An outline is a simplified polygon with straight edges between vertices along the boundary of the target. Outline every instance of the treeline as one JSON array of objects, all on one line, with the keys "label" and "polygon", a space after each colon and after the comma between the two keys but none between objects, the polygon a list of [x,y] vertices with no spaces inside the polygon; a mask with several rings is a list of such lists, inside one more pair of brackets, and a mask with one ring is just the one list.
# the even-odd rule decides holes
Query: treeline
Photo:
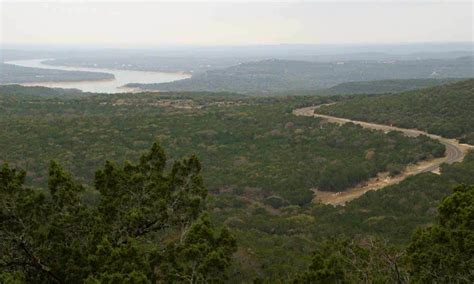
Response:
[{"label": "treeline", "polygon": [[465,143],[474,144],[474,118],[473,114],[474,104],[474,79],[464,81],[421,90],[397,94],[374,96],[357,97],[333,105],[320,108],[318,112],[331,115],[350,118],[357,120],[368,121],[386,124],[391,124],[405,128],[415,128],[450,138],[456,138]]}]

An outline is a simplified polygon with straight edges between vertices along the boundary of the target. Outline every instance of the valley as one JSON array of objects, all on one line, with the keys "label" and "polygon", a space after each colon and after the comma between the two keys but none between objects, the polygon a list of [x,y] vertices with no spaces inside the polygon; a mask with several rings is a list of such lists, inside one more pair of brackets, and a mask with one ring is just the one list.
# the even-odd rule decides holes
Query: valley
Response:
[{"label": "valley", "polygon": [[283,283],[304,284],[381,283],[474,283],[474,52],[471,3],[392,1],[347,3],[338,1],[261,1],[141,1],[5,1],[1,2],[0,73],[0,284],[40,283],[132,284]]},{"label": "valley", "polygon": [[[325,114],[347,104],[363,101],[367,106],[372,99],[382,106],[392,100],[425,93],[434,94],[438,105],[452,104],[456,101],[456,113],[469,113],[472,80],[391,95],[312,95],[260,97],[229,93],[187,92],[103,94],[81,93],[38,87],[0,86],[0,122],[2,126],[0,149],[1,160],[16,168],[26,168],[25,185],[40,191],[48,184],[48,162],[55,159],[85,188],[80,197],[93,205],[100,193],[94,188],[95,170],[112,160],[116,165],[138,162],[136,158],[150,146],[149,141],[159,141],[170,161],[179,161],[181,157],[196,155],[202,163],[203,184],[209,191],[207,206],[211,220],[220,226],[228,227],[239,245],[228,274],[236,282],[245,282],[264,274],[267,279],[280,279],[288,273],[301,273],[311,260],[308,251],[330,236],[346,236],[358,241],[379,236],[399,248],[409,242],[412,230],[433,221],[433,211],[454,186],[460,183],[473,183],[474,158],[469,146],[424,131],[357,120],[346,114]],[[471,116],[458,116],[460,123],[468,126]],[[465,95],[442,96],[453,92]],[[437,175],[430,172],[439,169]]]}]

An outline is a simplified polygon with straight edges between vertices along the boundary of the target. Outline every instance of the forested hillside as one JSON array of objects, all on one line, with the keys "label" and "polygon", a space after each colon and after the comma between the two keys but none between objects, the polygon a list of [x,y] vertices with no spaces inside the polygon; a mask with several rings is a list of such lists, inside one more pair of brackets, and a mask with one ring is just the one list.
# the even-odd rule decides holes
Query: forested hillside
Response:
[{"label": "forested hillside", "polygon": [[0,284],[415,284],[474,284],[474,54],[472,2],[464,1],[276,1],[173,1],[151,0],[40,1],[0,0]]},{"label": "forested hillside", "polygon": [[368,81],[352,82],[342,83],[325,90],[331,94],[366,94],[389,93],[396,93],[418,89],[436,86],[458,81],[462,81],[463,79],[446,78],[448,79],[410,79],[388,80]]},{"label": "forested hillside", "polygon": [[[262,275],[269,277],[285,277],[288,271],[301,271],[310,262],[311,256],[307,252],[312,250],[323,240],[327,238],[347,237],[357,242],[366,243],[371,238],[381,238],[388,244],[399,248],[410,241],[411,236],[417,226],[430,224],[435,220],[436,208],[441,200],[451,193],[451,189],[460,184],[474,184],[474,153],[470,153],[462,163],[444,166],[441,175],[426,173],[411,177],[397,185],[368,193],[344,206],[334,207],[330,205],[294,206],[281,207],[278,211],[253,203],[242,197],[233,197],[229,194],[217,197],[213,204],[216,219],[228,225],[236,235],[239,245],[238,261],[241,266],[237,269],[255,277]],[[470,234],[474,233],[472,226]]]},{"label": "forested hillside", "polygon": [[[2,282],[34,282],[39,283],[62,282],[147,282],[151,281],[180,282],[190,278],[199,281],[294,281],[301,283],[338,280],[352,282],[369,281],[382,281],[408,283],[410,279],[430,282],[439,279],[469,284],[471,277],[469,270],[472,265],[472,203],[474,199],[474,187],[455,185],[473,182],[474,155],[469,155],[463,163],[444,167],[440,176],[429,173],[411,178],[398,185],[369,194],[345,207],[320,206],[289,206],[274,211],[241,199],[239,207],[218,206],[221,196],[215,196],[209,209],[214,217],[214,223],[209,217],[205,204],[206,192],[200,172],[201,166],[195,155],[175,162],[168,168],[166,154],[157,143],[136,162],[127,162],[122,165],[107,161],[96,173],[93,188],[86,188],[56,162],[50,162],[47,189],[31,189],[24,185],[25,172],[3,164],[0,170],[1,237],[0,278]],[[415,227],[432,222],[436,214],[436,207],[443,198],[436,223],[429,227],[419,228],[408,245],[404,244]],[[231,228],[219,228],[222,222]],[[455,192],[449,195],[451,187]]]},{"label": "forested hillside", "polygon": [[206,184],[212,192],[229,191],[242,192],[250,190],[255,192],[255,198],[263,199],[271,196],[283,205],[290,204],[304,205],[311,202],[313,195],[311,188],[318,187],[322,190],[341,191],[384,171],[388,171],[420,160],[443,155],[444,146],[423,136],[410,138],[394,132],[387,135],[382,132],[365,130],[358,126],[349,124],[340,126],[311,118],[293,116],[291,112],[294,105],[306,103],[315,104],[329,100],[324,98],[238,99],[230,100],[196,94],[171,94],[166,96],[149,94],[107,95],[68,100],[38,98],[21,100],[14,96],[2,96],[0,120],[5,126],[1,141],[0,154],[1,160],[12,162],[29,170],[29,184],[43,184],[46,170],[45,166],[50,159],[57,159],[84,182],[92,178],[93,170],[103,163],[106,157],[118,160],[128,159],[135,156],[147,147],[150,141],[157,138],[168,148],[173,158],[194,153],[201,157],[207,178]]},{"label": "forested hillside", "polygon": [[436,134],[451,138],[457,138],[462,142],[474,144],[474,79],[459,82],[426,89],[398,94],[394,94],[377,96],[363,96],[318,109],[318,112],[335,116],[350,118],[357,120],[368,121],[386,124],[391,124],[405,128],[415,128]]},{"label": "forested hillside", "polygon": [[[176,93],[67,96],[61,99],[61,90],[8,86],[0,96],[0,163],[9,162],[0,171],[3,207],[21,203],[14,210],[29,220],[31,214],[38,214],[26,231],[8,218],[2,218],[2,232],[27,235],[27,244],[49,261],[40,267],[26,269],[28,279],[39,280],[49,277],[72,280],[88,275],[98,281],[150,279],[172,281],[190,276],[197,263],[202,264],[194,275],[200,279],[217,279],[235,282],[252,281],[322,281],[322,270],[342,281],[359,282],[366,277],[388,281],[394,279],[393,260],[399,265],[399,276],[430,280],[430,259],[436,261],[437,255],[427,255],[422,240],[436,246],[436,230],[420,232],[411,243],[411,234],[420,227],[435,223],[437,205],[460,184],[474,184],[474,153],[469,154],[462,163],[442,166],[441,175],[427,173],[408,178],[399,184],[366,194],[342,207],[311,203],[314,194],[308,189],[322,186],[321,179],[334,181],[326,190],[342,190],[380,171],[396,168],[418,160],[441,155],[445,148],[426,137],[405,137],[396,132],[386,133],[368,130],[352,124],[338,126],[315,118],[293,116],[293,108],[332,102],[337,106],[358,98],[349,96],[309,96],[254,98],[226,93]],[[193,182],[192,188],[199,198],[179,192],[160,203],[162,196],[150,199],[146,206],[137,206],[144,190],[157,186],[163,191],[173,190],[167,181],[173,180],[183,187],[182,178]],[[449,262],[452,254],[467,258],[470,253],[452,242],[438,245],[440,251],[447,247],[443,277],[467,274],[462,265]],[[176,220],[161,212],[168,212],[169,198],[178,197],[186,201],[180,212],[187,218]],[[12,262],[11,256],[22,256],[22,260],[31,260],[21,247],[7,245],[0,265]],[[171,225],[170,231],[155,226],[149,235],[146,222],[158,216]],[[182,220],[189,223],[193,237],[187,243],[180,236]],[[156,146],[150,147],[155,140],[162,141],[169,163],[163,168],[163,152]],[[149,174],[148,161],[160,164],[155,168],[159,174]],[[454,196],[470,196],[472,189],[459,189]],[[124,267],[121,274],[110,274],[128,261],[137,265]],[[0,274],[0,280],[20,277],[24,274]],[[459,84],[443,86],[446,91],[463,89]],[[38,269],[50,270],[54,276],[35,273]],[[112,240],[108,243],[99,243],[92,235]],[[100,244],[102,259],[92,258]],[[64,230],[51,241],[42,234],[54,234]],[[357,269],[343,265],[347,260],[357,264]],[[159,254],[147,250],[150,240]],[[67,274],[57,269],[67,261]],[[472,234],[472,228],[461,227],[466,235]],[[123,205],[120,212],[112,210],[118,203]],[[136,238],[136,232],[147,232],[146,236]],[[204,187],[210,192],[204,203]],[[25,168],[26,175],[12,168]],[[87,243],[77,236],[87,234]],[[121,195],[110,194],[111,190],[118,190]],[[193,157],[180,163],[182,157]],[[59,206],[65,211],[52,211]],[[82,212],[78,216],[66,212]],[[33,207],[29,200],[38,200]],[[464,205],[450,202],[455,207]],[[18,191],[25,187],[35,189]]]},{"label": "forested hillside", "polygon": [[219,92],[224,91],[244,93],[285,91],[292,90],[297,90],[301,91],[328,88],[341,83],[353,81],[365,81],[395,79],[415,79],[466,78],[474,76],[472,66],[474,61],[473,57],[464,57],[455,59],[433,60],[389,61],[357,61],[335,62],[317,62],[282,60],[268,60],[244,63],[223,69],[211,70],[195,75],[191,78],[168,83],[152,84],[128,84],[129,87],[136,87],[164,91],[204,91]]}]

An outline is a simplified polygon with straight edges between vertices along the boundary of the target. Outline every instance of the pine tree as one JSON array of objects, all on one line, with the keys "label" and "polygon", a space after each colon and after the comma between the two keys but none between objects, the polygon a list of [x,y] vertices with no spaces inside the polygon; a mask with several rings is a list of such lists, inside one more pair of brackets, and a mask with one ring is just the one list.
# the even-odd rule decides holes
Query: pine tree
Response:
[{"label": "pine tree", "polygon": [[98,204],[90,204],[83,201],[84,188],[56,162],[50,162],[48,189],[31,189],[24,185],[26,172],[14,169],[5,164],[0,168],[0,254],[0,281],[47,283],[123,283],[147,283],[169,280],[199,282],[210,279],[224,280],[226,268],[230,266],[232,255],[236,249],[235,240],[226,228],[216,229],[205,212],[205,201],[207,193],[200,174],[201,166],[196,156],[174,162],[168,172],[165,153],[159,144],[155,142],[149,152],[141,156],[138,163],[126,162],[121,166],[109,161],[96,173],[93,192],[98,195]]}]

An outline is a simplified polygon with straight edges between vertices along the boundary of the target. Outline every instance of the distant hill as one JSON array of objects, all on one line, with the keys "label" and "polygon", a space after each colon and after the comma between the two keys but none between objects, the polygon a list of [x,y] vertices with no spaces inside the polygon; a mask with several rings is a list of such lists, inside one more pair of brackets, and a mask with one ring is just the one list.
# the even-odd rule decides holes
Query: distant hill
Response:
[{"label": "distant hill", "polygon": [[180,57],[169,57],[151,56],[132,54],[118,54],[106,55],[102,54],[92,54],[73,57],[59,58],[44,61],[43,63],[54,66],[71,66],[76,67],[99,68],[145,71],[158,72],[175,72],[198,73],[203,72],[208,70],[225,68],[239,63],[243,59],[235,58],[212,58]]},{"label": "distant hill", "polygon": [[98,72],[70,71],[25,67],[8,64],[0,63],[0,84],[15,83],[15,84],[22,83],[47,82],[54,81],[75,81],[98,80],[102,80],[115,79],[113,74]]},{"label": "distant hill", "polygon": [[328,92],[332,94],[368,94],[391,93],[395,93],[430,87],[451,83],[463,80],[459,78],[448,78],[444,79],[408,79],[388,80],[368,81],[352,82],[342,83],[327,89]]},{"label": "distant hill", "polygon": [[391,124],[405,128],[415,128],[450,138],[455,138],[459,139],[463,142],[474,144],[474,79],[470,79],[463,81],[425,89],[395,94],[364,96],[357,96],[349,100],[343,101],[333,105],[320,108],[318,112],[330,115],[385,124]]},{"label": "distant hill", "polygon": [[0,85],[0,98],[4,97],[8,97],[18,99],[28,99],[43,98],[41,99],[50,98],[75,98],[82,97],[87,95],[91,95],[91,93],[85,93],[80,90],[76,89],[72,89],[52,88],[37,86],[28,86],[28,87],[15,84],[11,84],[7,85]]},{"label": "distant hill", "polygon": [[314,90],[332,87],[341,83],[353,81],[365,81],[395,79],[418,79],[461,78],[474,77],[473,67],[474,59],[468,56],[454,59],[440,59],[397,61],[366,61],[316,62],[285,60],[268,60],[244,63],[224,69],[207,71],[196,75],[191,78],[168,83],[150,84],[130,84],[126,86],[151,90],[170,91],[204,91],[219,92],[224,91],[246,93],[262,93],[295,90]]}]

